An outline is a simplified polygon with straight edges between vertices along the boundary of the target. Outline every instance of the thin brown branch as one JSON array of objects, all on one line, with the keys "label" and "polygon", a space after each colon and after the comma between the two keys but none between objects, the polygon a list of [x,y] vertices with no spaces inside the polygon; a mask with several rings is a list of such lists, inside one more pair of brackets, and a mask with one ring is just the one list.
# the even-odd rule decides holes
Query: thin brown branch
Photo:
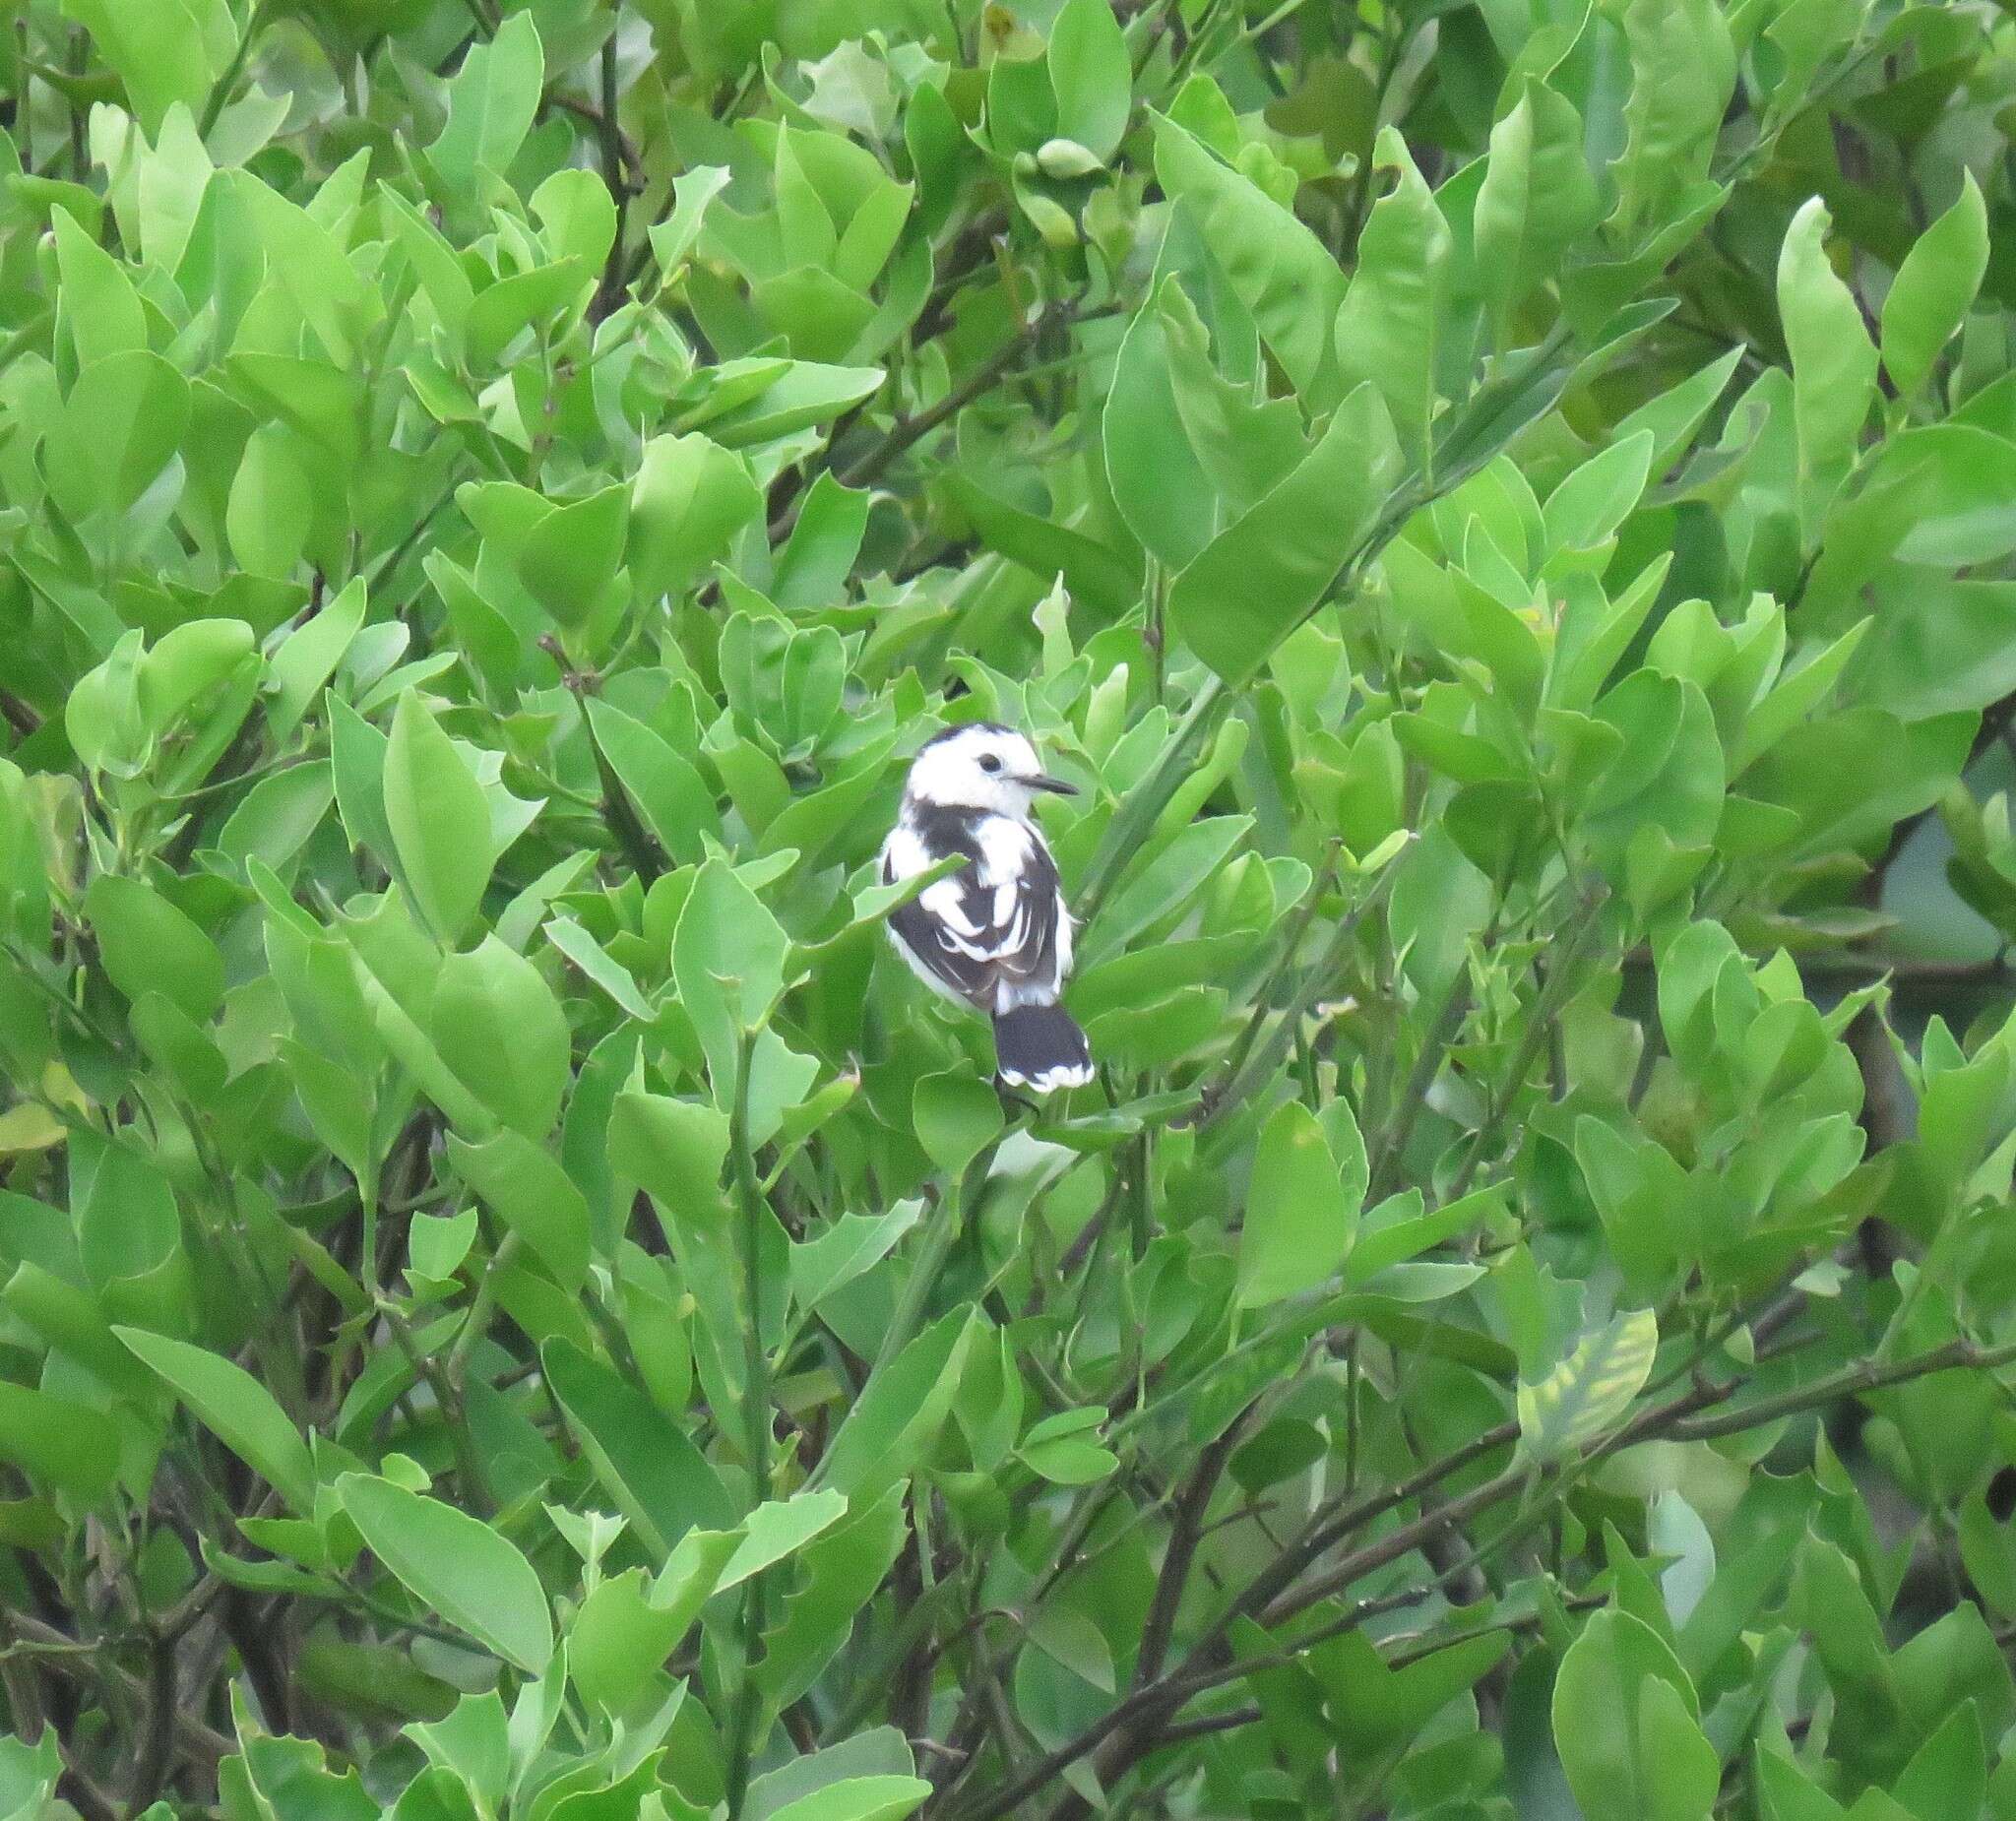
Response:
[{"label": "thin brown branch", "polygon": [[41,727],[41,720],[30,707],[8,692],[0,689],[0,719],[4,719],[23,739],[31,737]]},{"label": "thin brown branch", "polygon": [[2016,1343],[1986,1350],[1964,1338],[1912,1359],[1885,1364],[1869,1360],[1781,1395],[1712,1415],[1680,1422],[1666,1432],[1666,1438],[1680,1441],[1701,1441],[1748,1431],[1789,1416],[1946,1370],[1991,1371],[2016,1361]]},{"label": "thin brown branch", "polygon": [[174,1762],[176,1708],[179,1697],[175,1642],[168,1636],[157,1636],[150,1645],[145,1727],[137,1743],[128,1788],[127,1814],[137,1816],[154,1802],[163,1786]]},{"label": "thin brown branch", "polygon": [[1135,1686],[1153,1682],[1163,1668],[1211,1500],[1225,1467],[1238,1441],[1250,1405],[1202,1453],[1176,1503],[1171,1530],[1137,1656]]},{"label": "thin brown branch", "polygon": [[[1534,1470],[1512,1465],[1469,1491],[1349,1554],[1311,1581],[1283,1587],[1278,1598],[1255,1600],[1255,1590],[1283,1579],[1278,1569],[1258,1578],[1178,1666],[1135,1690],[1074,1736],[960,1813],[960,1821],[997,1821],[1054,1781],[1066,1767],[1097,1752],[1095,1773],[1107,1788],[1165,1738],[1175,1716],[1190,1699],[1248,1673],[1252,1664],[1230,1663],[1223,1641],[1232,1615],[1249,1614],[1276,1626],[1525,1489]],[[1632,1445],[1655,1439],[1705,1439],[1738,1432],[1851,1396],[1952,1369],[1991,1370],[2016,1361],[2016,1343],[1990,1349],[1963,1339],[1908,1360],[1854,1367],[1782,1396],[1708,1418],[1700,1413],[1731,1398],[1740,1384],[1698,1381],[1682,1394],[1640,1413],[1557,1474],[1557,1479]],[[1502,1425],[1458,1451],[1465,1463],[1516,1436],[1516,1425]],[[1403,1483],[1420,1488],[1458,1472],[1456,1455]],[[1307,1556],[1313,1539],[1285,1552],[1285,1560]],[[1359,1511],[1399,1501],[1388,1493]],[[1335,1535],[1335,1522],[1317,1534]]]}]

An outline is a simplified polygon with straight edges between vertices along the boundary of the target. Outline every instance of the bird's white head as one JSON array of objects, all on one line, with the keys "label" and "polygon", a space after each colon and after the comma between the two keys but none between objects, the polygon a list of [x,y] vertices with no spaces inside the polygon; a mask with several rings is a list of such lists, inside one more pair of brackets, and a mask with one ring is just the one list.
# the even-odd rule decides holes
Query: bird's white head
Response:
[{"label": "bird's white head", "polygon": [[1043,773],[1036,749],[1028,738],[1014,729],[990,722],[974,722],[941,732],[922,747],[912,764],[906,786],[906,801],[916,806],[985,811],[1027,820],[1035,792],[1075,794],[1075,787]]}]

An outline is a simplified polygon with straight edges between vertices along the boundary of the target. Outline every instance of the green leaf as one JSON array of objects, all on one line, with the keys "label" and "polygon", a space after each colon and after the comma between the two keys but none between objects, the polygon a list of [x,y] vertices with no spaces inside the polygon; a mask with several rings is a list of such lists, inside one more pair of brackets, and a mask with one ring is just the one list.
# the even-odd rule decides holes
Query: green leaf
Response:
[{"label": "green leaf", "polygon": [[1478,268],[1499,346],[1509,342],[1512,314],[1538,284],[1557,269],[1566,250],[1595,228],[1602,209],[1585,155],[1583,122],[1571,101],[1529,77],[1516,105],[1492,128],[1487,167],[1475,206],[1474,245]]},{"label": "green leaf", "polygon": [[135,1003],[151,990],[159,990],[192,1019],[202,1024],[213,1015],[224,995],[224,968],[217,946],[184,912],[140,880],[105,873],[94,880],[84,898],[84,910],[95,932],[105,971],[115,985]]},{"label": "green leaf", "polygon": [[1339,408],[1315,446],[1298,467],[1200,552],[1170,587],[1166,611],[1176,634],[1228,683],[1240,685],[1258,673],[1274,651],[1321,601],[1344,566],[1370,532],[1403,465],[1386,409],[1370,386],[1358,386]]},{"label": "green leaf", "polygon": [[0,1290],[7,1308],[46,1343],[71,1356],[120,1394],[144,1405],[158,1401],[158,1387],[153,1375],[122,1347],[100,1309],[97,1298],[75,1282],[58,1276],[31,1257],[23,1261]]},{"label": "green leaf", "polygon": [[440,1284],[452,1281],[472,1249],[479,1224],[476,1209],[469,1208],[454,1216],[440,1217],[415,1214],[411,1219],[408,1242],[408,1265],[412,1277]]},{"label": "green leaf", "polygon": [[641,596],[678,597],[727,553],[736,535],[761,516],[764,499],[744,460],[701,434],[658,436],[647,442],[632,487],[629,514],[628,563]]},{"label": "green leaf", "polygon": [[1042,1602],[1028,1619],[1029,1641],[1090,1685],[1109,1695],[1116,1691],[1116,1678],[1110,1648],[1093,1620],[1069,1606],[1055,1601]]},{"label": "green leaf", "polygon": [[955,471],[946,477],[947,489],[987,546],[1030,570],[1046,584],[1060,577],[1073,597],[1114,617],[1126,611],[1139,597],[1140,583],[1136,569],[1123,555],[1082,531],[1007,503],[964,473]]},{"label": "green leaf", "polygon": [[1067,0],[1051,29],[1047,51],[1048,72],[1055,97],[1057,133],[1086,149],[1101,165],[1114,154],[1124,133],[1131,105],[1132,63],[1118,21],[1106,0]]},{"label": "green leaf", "polygon": [[[430,1764],[451,1775],[460,1788],[462,1803],[470,1804],[472,1796],[488,1813],[502,1802],[512,1771],[513,1735],[501,1697],[494,1689],[481,1694],[465,1694],[446,1719],[407,1728],[410,1737],[418,1745]],[[458,1821],[464,1810],[450,1809],[449,1815]]]},{"label": "green leaf", "polygon": [[266,713],[275,739],[282,742],[297,726],[342,660],[364,622],[369,602],[363,578],[353,578],[323,609],[287,636],[268,662],[271,695]]},{"label": "green leaf", "polygon": [[568,1674],[572,1686],[592,1704],[606,1714],[619,1715],[633,1707],[640,1689],[658,1674],[691,1625],[691,1613],[662,1611],[654,1608],[645,1570],[635,1567],[600,1581],[584,1599],[567,1633]]},{"label": "green leaf", "polygon": [[644,822],[664,852],[674,863],[697,864],[706,856],[706,837],[720,843],[724,833],[718,802],[695,767],[647,724],[596,698],[585,705],[597,743]]},{"label": "green leaf", "polygon": [[1643,1811],[1656,1821],[1691,1821],[1712,1812],[1722,1781],[1721,1761],[1691,1709],[1692,1702],[1677,1686],[1662,1678],[1649,1675],[1639,1686],[1637,1728],[1641,1749],[1652,1775],[1648,1781],[1649,1807]]},{"label": "green leaf", "polygon": [[399,700],[384,760],[383,797],[385,821],[403,874],[421,915],[443,946],[455,947],[478,909],[494,860],[488,800],[466,762],[414,691],[408,690]]},{"label": "green leaf", "polygon": [[1963,170],[1960,198],[1922,233],[1900,267],[1883,303],[1881,315],[1882,362],[1899,394],[1908,398],[1924,384],[1941,350],[1958,331],[1976,297],[1987,266],[1990,250],[1985,203],[1971,171]]},{"label": "green leaf", "polygon": [[444,1060],[501,1122],[534,1141],[542,1140],[555,1121],[571,1078],[571,1036],[560,1004],[534,964],[489,933],[473,951],[449,955],[435,978],[428,1030]]},{"label": "green leaf", "polygon": [[829,470],[821,473],[806,493],[799,515],[784,547],[775,554],[776,568],[769,595],[787,613],[816,610],[845,595],[849,575],[858,555],[867,525],[871,502],[868,490],[847,488]]},{"label": "green leaf", "polygon": [[1411,1741],[1453,1701],[1472,1688],[1503,1659],[1512,1641],[1504,1632],[1474,1637],[1434,1650],[1398,1669],[1389,1666],[1374,1644],[1360,1632],[1351,1632],[1322,1654],[1317,1666],[1341,1733],[1352,1749],[1366,1754],[1390,1751]]},{"label": "green leaf", "polygon": [[999,1134],[1005,1121],[1000,1099],[990,1084],[964,1074],[945,1073],[925,1077],[917,1082],[914,1096],[914,1121],[919,1143],[950,1181],[957,1184],[975,1158]]},{"label": "green leaf", "polygon": [[[595,278],[578,258],[568,257],[503,278],[476,294],[469,313],[465,331],[471,366],[480,369],[496,365],[514,342],[529,329],[579,308],[587,299]],[[587,609],[563,601],[558,615],[564,625],[585,617]]]},{"label": "green leaf", "polygon": [[1367,1211],[1346,1264],[1345,1281],[1348,1286],[1363,1285],[1381,1271],[1413,1259],[1427,1249],[1467,1231],[1500,1208],[1506,1191],[1494,1184],[1444,1204],[1432,1212],[1423,1212],[1422,1198],[1418,1190],[1392,1197]]},{"label": "green leaf", "polygon": [[33,1821],[45,1812],[45,1805],[64,1768],[61,1744],[55,1727],[45,1726],[33,1747],[13,1736],[0,1737],[0,1821]]},{"label": "green leaf", "polygon": [[705,420],[709,436],[728,449],[741,449],[773,441],[831,418],[878,391],[885,376],[881,368],[831,365],[805,361],[790,362],[753,398]]},{"label": "green leaf", "polygon": [[80,368],[88,366],[100,357],[149,345],[142,302],[120,263],[103,250],[67,210],[56,210],[51,215],[64,311]]},{"label": "green leaf", "polygon": [[1644,429],[1603,450],[1563,478],[1546,499],[1544,518],[1549,553],[1591,550],[1610,539],[1641,499],[1649,476],[1654,445],[1653,431]]},{"label": "green leaf", "polygon": [[134,7],[119,0],[64,0],[64,11],[87,28],[99,51],[120,75],[141,126],[151,137],[158,133],[167,110],[178,101],[197,114],[237,47],[238,30],[225,0],[163,0],[158,5]]},{"label": "green leaf", "polygon": [[912,1340],[894,1359],[875,1372],[837,1432],[823,1461],[823,1478],[858,1505],[866,1505],[913,1471],[933,1442],[948,1413],[978,1318],[967,1309],[955,1309]]},{"label": "green leaf", "polygon": [[1181,827],[1172,839],[1156,848],[1126,879],[1100,913],[1082,949],[1087,961],[1105,958],[1153,923],[1181,909],[1198,892],[1218,876],[1219,868],[1251,829],[1251,819],[1244,816],[1207,817]]},{"label": "green leaf", "polygon": [[553,1636],[545,1596],[536,1573],[521,1551],[493,1527],[443,1503],[377,1476],[352,1473],[335,1482],[344,1508],[373,1554],[417,1600],[499,1657],[530,1674],[541,1672],[552,1654]]},{"label": "green leaf", "polygon": [[1571,1354],[1541,1381],[1520,1383],[1517,1399],[1523,1456],[1544,1464],[1566,1458],[1606,1434],[1626,1412],[1650,1376],[1659,1344],[1657,1321],[1651,1309],[1623,1312],[1580,1342]]},{"label": "green leaf", "polygon": [[1384,400],[1403,452],[1418,467],[1426,462],[1437,394],[1438,349],[1445,330],[1452,242],[1449,227],[1396,128],[1382,128],[1373,154],[1375,173],[1395,180],[1370,213],[1359,240],[1357,268],[1335,318],[1335,339],[1340,369],[1348,385],[1370,383]]},{"label": "green leaf", "polygon": [[1563,1771],[1587,1821],[1635,1821],[1639,1817],[1657,1817],[1659,1821],[1700,1821],[1713,1804],[1721,1773],[1715,1754],[1700,1731],[1695,1691],[1670,1649],[1650,1626],[1622,1611],[1605,1610],[1592,1615],[1562,1661],[1552,1696],[1553,1732]]},{"label": "green leaf", "polygon": [[1989,1811],[1986,1800],[1988,1768],[1979,1707],[1972,1701],[1962,1701],[1918,1751],[1895,1784],[1892,1791],[1901,1807],[1918,1821],[1969,1821]]},{"label": "green leaf", "polygon": [[112,1419],[97,1409],[0,1379],[0,1457],[35,1480],[94,1505],[103,1497],[119,1472],[120,1434]]},{"label": "green leaf", "polygon": [[1621,14],[1631,69],[1631,87],[1624,113],[1628,141],[1616,173],[1619,200],[1612,220],[1623,234],[1677,213],[1684,190],[1705,176],[1719,129],[1735,86],[1737,57],[1729,23],[1715,0],[1630,0]]},{"label": "green leaf", "polygon": [[609,252],[617,226],[616,209],[606,180],[598,172],[572,166],[552,173],[538,186],[530,199],[531,212],[540,224],[543,238],[554,255],[578,258],[591,269],[600,269]]},{"label": "green leaf", "polygon": [[[229,684],[246,681],[257,668],[251,628],[242,621],[225,617],[188,620],[164,633],[143,659],[137,679],[140,708],[151,733],[159,738],[169,734],[184,721],[203,731],[196,748],[207,752],[215,740],[214,731],[203,711],[211,706],[213,695]],[[221,713],[231,711],[228,696],[216,705]]]},{"label": "green leaf", "polygon": [[1817,196],[1801,206],[1788,229],[1777,270],[1777,296],[1794,374],[1794,401],[1801,483],[1802,515],[1811,525],[1850,470],[1875,390],[1877,357],[1854,295],[1829,263],[1824,244],[1831,217]]},{"label": "green leaf", "polygon": [[568,629],[582,625],[599,607],[620,567],[628,532],[631,491],[626,485],[609,485],[585,498],[557,505],[536,525],[518,552],[518,569],[527,589],[556,622]]},{"label": "green leaf", "polygon": [[292,1510],[306,1517],[314,1510],[317,1476],[307,1444],[268,1390],[234,1361],[201,1348],[168,1337],[128,1328],[114,1328],[116,1336],[177,1394],[192,1413],[284,1496]]},{"label": "green leaf", "polygon": [[255,574],[282,577],[291,574],[306,547],[313,523],[314,483],[307,468],[295,453],[296,434],[284,425],[266,424],[253,431],[231,487],[225,523],[233,553],[242,567]]},{"label": "green leaf", "polygon": [[607,1141],[610,1164],[618,1174],[648,1191],[673,1219],[709,1225],[725,1212],[721,1176],[728,1150],[729,1128],[725,1114],[711,1105],[627,1089],[616,1096],[609,1119]]},{"label": "green leaf", "polygon": [[733,1091],[741,1032],[761,1028],[783,986],[789,939],[769,910],[727,862],[716,857],[698,870],[672,942],[672,972],[681,1001],[695,1025],[707,1054],[718,1102],[725,1105]]},{"label": "green leaf", "polygon": [[[1755,1758],[1758,1788],[1770,1805],[1768,1811],[1773,1821],[1842,1821],[1847,1811],[1807,1778],[1790,1759],[1761,1748]],[[1876,1821],[1876,1817],[1864,1817],[1862,1821]]]},{"label": "green leaf", "polygon": [[1211,539],[1219,507],[1211,480],[1189,441],[1175,391],[1169,324],[1160,304],[1160,287],[1131,320],[1121,344],[1104,405],[1102,438],[1107,476],[1117,510],[1136,538],[1169,570],[1181,570]]},{"label": "green leaf", "polygon": [[801,1492],[788,1500],[762,1503],[743,1520],[743,1539],[723,1569],[717,1587],[729,1588],[759,1573],[798,1549],[831,1527],[847,1513],[849,1501],[842,1493],[831,1489]]},{"label": "green leaf", "polygon": [[845,1213],[823,1231],[791,1246],[789,1270],[793,1295],[800,1306],[811,1310],[881,1262],[923,1214],[923,1203],[905,1200],[878,1216]]},{"label": "green leaf", "polygon": [[732,1528],[737,1514],[715,1470],[688,1437],[643,1393],[633,1388],[609,1368],[563,1340],[547,1341],[541,1354],[547,1380],[577,1430],[599,1480],[653,1551],[662,1559],[695,1525],[712,1531]]},{"label": "green leaf", "polygon": [[918,1777],[880,1775],[846,1779],[831,1783],[773,1811],[768,1821],[903,1821],[932,1793],[932,1786]]},{"label": "green leaf", "polygon": [[1344,292],[1344,278],[1336,262],[1314,233],[1245,177],[1224,164],[1185,129],[1165,115],[1153,113],[1156,170],[1166,194],[1184,208],[1285,372],[1297,388],[1320,396],[1335,357],[1327,329]]},{"label": "green leaf", "polygon": [[1095,1438],[1108,1413],[1099,1407],[1059,1412],[1035,1423],[1016,1446],[1015,1453],[1033,1471],[1056,1484],[1075,1485],[1095,1483],[1110,1475],[1118,1465],[1117,1457]]},{"label": "green leaf", "polygon": [[586,1200],[556,1159],[518,1131],[504,1130],[477,1146],[450,1134],[449,1151],[458,1172],[537,1256],[563,1290],[578,1294],[587,1276],[591,1249],[591,1218]]},{"label": "green leaf", "polygon": [[[1340,1270],[1354,1240],[1365,1183],[1362,1144],[1356,1146],[1348,1178],[1322,1127],[1301,1101],[1288,1101],[1275,1111],[1262,1131],[1249,1183],[1237,1256],[1238,1301],[1242,1307],[1258,1307],[1322,1286]],[[1334,1102],[1349,1123],[1349,1107],[1341,1100]]]},{"label": "green leaf", "polygon": [[552,917],[544,924],[544,933],[553,946],[607,994],[630,1017],[648,1025],[656,1020],[652,1006],[645,1000],[633,975],[610,957],[582,926],[565,917]]},{"label": "green leaf", "polygon": [[82,522],[102,511],[116,517],[130,510],[160,476],[178,451],[190,419],[190,391],[186,379],[160,356],[139,348],[106,355],[81,371],[49,434],[45,450],[51,492],[70,517]]},{"label": "green leaf", "polygon": [[1734,348],[1631,411],[1618,422],[1612,445],[1624,443],[1641,430],[1649,430],[1655,439],[1648,471],[1663,474],[1684,449],[1723,393],[1744,350]]},{"label": "green leaf", "polygon": [[428,149],[429,159],[446,183],[459,193],[475,195],[479,167],[501,175],[511,163],[534,122],[544,78],[544,57],[539,33],[530,12],[512,13],[488,43],[479,41],[471,48],[448,91],[448,119],[440,135]]}]

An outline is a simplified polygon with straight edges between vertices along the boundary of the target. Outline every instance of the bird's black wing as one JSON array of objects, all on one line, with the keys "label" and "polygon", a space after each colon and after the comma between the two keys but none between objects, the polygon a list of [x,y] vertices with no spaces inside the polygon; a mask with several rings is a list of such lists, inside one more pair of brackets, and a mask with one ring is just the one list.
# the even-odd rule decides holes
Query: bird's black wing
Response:
[{"label": "bird's black wing", "polygon": [[995,1011],[1001,986],[1055,977],[1059,882],[1053,860],[1040,838],[1029,841],[1026,860],[1005,890],[987,882],[976,845],[952,833],[922,831],[934,851],[967,851],[974,857],[953,877],[967,928],[938,915],[920,897],[891,914],[891,928],[918,962],[950,989],[984,1010]]}]

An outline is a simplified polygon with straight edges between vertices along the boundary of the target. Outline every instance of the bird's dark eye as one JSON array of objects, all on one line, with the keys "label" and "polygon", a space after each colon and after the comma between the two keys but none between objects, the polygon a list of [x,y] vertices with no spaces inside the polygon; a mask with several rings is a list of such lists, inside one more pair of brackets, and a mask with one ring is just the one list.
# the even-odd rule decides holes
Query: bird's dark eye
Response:
[{"label": "bird's dark eye", "polygon": [[991,774],[1000,772],[1002,762],[996,754],[986,753],[978,756],[977,763],[981,771]]}]

